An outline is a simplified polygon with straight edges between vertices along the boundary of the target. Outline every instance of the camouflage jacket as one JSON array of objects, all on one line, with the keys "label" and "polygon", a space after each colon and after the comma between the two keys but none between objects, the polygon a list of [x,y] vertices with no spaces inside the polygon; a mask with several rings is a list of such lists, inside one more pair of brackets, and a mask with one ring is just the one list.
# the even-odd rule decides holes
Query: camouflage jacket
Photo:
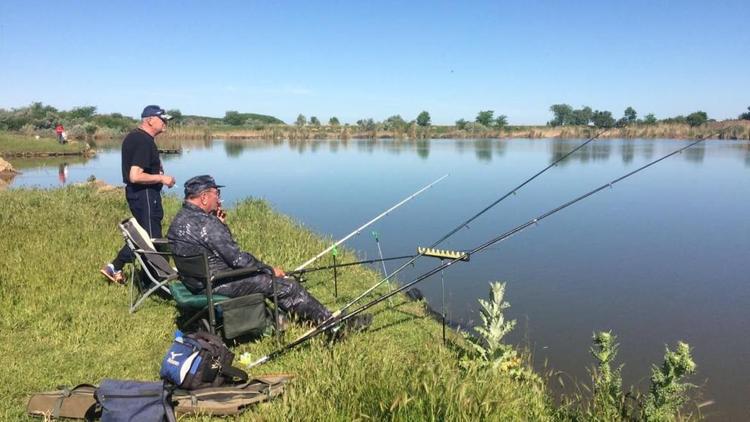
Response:
[{"label": "camouflage jacket", "polygon": [[273,269],[259,260],[249,253],[242,251],[234,239],[228,227],[212,214],[206,213],[198,207],[186,201],[170,225],[167,235],[172,251],[175,255],[186,256],[194,255],[206,252],[208,259],[210,271],[212,275],[218,272],[240,268],[252,268],[273,274]]}]

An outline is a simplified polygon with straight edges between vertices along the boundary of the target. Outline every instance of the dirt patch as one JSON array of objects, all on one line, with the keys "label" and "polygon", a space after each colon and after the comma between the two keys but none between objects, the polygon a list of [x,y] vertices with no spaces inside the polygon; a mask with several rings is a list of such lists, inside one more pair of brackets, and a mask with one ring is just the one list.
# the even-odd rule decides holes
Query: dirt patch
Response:
[{"label": "dirt patch", "polygon": [[10,163],[1,158],[0,159],[0,174],[6,173],[17,174],[18,172],[14,169]]},{"label": "dirt patch", "polygon": [[91,187],[96,189],[97,193],[104,193],[117,191],[123,188],[111,185],[104,181],[100,180],[94,180],[90,181],[78,183],[77,182],[76,186],[82,186]]}]

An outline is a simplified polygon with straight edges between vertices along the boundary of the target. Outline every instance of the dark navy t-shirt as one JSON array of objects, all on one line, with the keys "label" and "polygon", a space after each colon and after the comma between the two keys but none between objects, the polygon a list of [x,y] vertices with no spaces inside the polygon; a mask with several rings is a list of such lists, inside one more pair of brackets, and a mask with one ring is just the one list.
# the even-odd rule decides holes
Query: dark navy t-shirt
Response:
[{"label": "dark navy t-shirt", "polygon": [[137,166],[143,169],[146,174],[161,174],[162,168],[159,153],[153,137],[141,129],[135,129],[128,134],[124,139],[122,145],[122,170],[123,182],[129,185],[140,186],[156,189],[161,189],[162,184],[146,185],[141,185],[131,184],[129,178],[129,174],[131,166]]}]

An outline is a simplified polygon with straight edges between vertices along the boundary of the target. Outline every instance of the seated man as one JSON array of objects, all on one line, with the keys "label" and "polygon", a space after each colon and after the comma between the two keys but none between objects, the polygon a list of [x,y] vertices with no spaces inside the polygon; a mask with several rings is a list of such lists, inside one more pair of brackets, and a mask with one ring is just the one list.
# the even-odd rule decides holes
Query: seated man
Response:
[{"label": "seated man", "polygon": [[[247,252],[241,251],[225,222],[226,215],[221,208],[220,191],[221,185],[216,184],[214,178],[208,175],[200,175],[187,180],[184,185],[185,201],[170,226],[167,234],[173,253],[180,256],[189,256],[206,252],[211,274],[218,272],[242,268],[256,269],[257,273],[237,279],[222,280],[221,284],[212,286],[215,294],[231,297],[237,297],[259,292],[272,299],[275,283],[280,310],[295,314],[301,321],[308,321],[317,325],[331,316],[331,312],[294,280],[286,277],[283,270],[265,264]],[[369,325],[372,315],[363,315],[347,321],[347,325],[359,328]],[[183,279],[185,286],[194,293],[201,293],[205,287],[197,280]]]}]

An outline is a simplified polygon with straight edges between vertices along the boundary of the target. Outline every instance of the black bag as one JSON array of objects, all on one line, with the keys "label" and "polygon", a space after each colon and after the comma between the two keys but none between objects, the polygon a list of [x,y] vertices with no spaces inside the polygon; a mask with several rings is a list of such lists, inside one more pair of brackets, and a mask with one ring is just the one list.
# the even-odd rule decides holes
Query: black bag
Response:
[{"label": "black bag", "polygon": [[249,378],[246,372],[232,366],[234,355],[224,344],[220,337],[204,332],[200,332],[184,335],[178,330],[175,335],[175,340],[166,354],[161,366],[160,375],[163,379],[185,390],[191,390],[208,387],[217,387],[228,381],[244,382]]},{"label": "black bag", "polygon": [[104,379],[94,394],[102,409],[101,422],[150,422],[175,421],[170,395],[171,389],[165,388],[164,382],[147,382]]},{"label": "black bag", "polygon": [[272,325],[272,318],[267,308],[263,293],[255,293],[227,300],[217,304],[219,318],[223,319],[223,331],[225,339],[233,339],[241,336],[245,336],[249,338],[257,338],[265,335]]}]

